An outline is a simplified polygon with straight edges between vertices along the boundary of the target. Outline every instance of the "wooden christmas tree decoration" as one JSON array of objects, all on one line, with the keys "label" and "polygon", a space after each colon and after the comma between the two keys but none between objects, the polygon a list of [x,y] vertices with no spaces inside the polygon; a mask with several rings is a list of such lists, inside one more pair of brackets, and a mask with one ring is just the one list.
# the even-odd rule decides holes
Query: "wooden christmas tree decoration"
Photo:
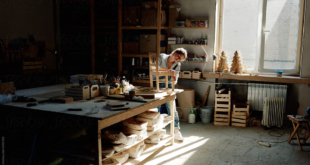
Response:
[{"label": "wooden christmas tree decoration", "polygon": [[242,61],[240,56],[237,50],[234,54],[233,61],[232,59],[232,64],[230,69],[230,73],[231,72],[235,74],[241,74],[243,73],[242,68]]},{"label": "wooden christmas tree decoration", "polygon": [[225,70],[229,70],[229,68],[227,62],[227,57],[225,52],[223,51],[222,51],[219,61],[219,63],[216,71],[219,72],[223,72]]}]

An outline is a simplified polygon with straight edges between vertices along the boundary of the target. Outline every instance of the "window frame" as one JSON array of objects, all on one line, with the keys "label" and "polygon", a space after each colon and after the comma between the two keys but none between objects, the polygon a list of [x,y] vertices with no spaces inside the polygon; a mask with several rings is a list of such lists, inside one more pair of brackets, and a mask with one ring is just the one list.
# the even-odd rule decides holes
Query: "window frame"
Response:
[{"label": "window frame", "polygon": [[[275,69],[265,69],[263,68],[264,62],[264,53],[265,35],[265,31],[266,17],[267,4],[267,0],[260,0],[260,4],[259,9],[260,12],[258,17],[257,48],[256,52],[257,50],[256,59],[257,57],[255,68],[254,70],[248,70],[248,73],[254,72],[263,73],[275,73]],[[293,70],[283,70],[283,74],[296,75],[300,75],[301,60],[302,52],[302,44],[304,25],[304,15],[305,0],[300,0],[299,21],[298,29],[297,48],[295,65],[295,69]],[[223,19],[223,11],[224,13],[223,6],[224,0],[216,0],[216,14],[215,37],[215,47],[214,45],[215,54],[219,56],[222,51],[222,41]],[[218,64],[218,62],[219,58],[217,58],[214,63],[214,67],[215,69]]]}]

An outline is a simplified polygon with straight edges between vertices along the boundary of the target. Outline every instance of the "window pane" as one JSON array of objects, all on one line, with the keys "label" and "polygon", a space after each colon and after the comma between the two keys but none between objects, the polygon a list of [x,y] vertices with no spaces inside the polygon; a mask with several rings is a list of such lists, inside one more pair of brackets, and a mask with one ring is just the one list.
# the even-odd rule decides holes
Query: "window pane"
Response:
[{"label": "window pane", "polygon": [[293,70],[295,69],[297,49],[298,30],[299,20],[299,0],[267,0],[266,26],[265,30],[269,30],[271,32],[265,32],[265,39],[264,62],[264,69],[272,69]]},{"label": "window pane", "polygon": [[223,9],[223,18],[222,41],[222,50],[226,51],[229,57],[229,65],[231,65],[233,55],[236,50],[240,51],[240,53],[248,68],[249,69],[254,70],[257,51],[257,40],[258,26],[259,4],[259,0],[224,0]]}]

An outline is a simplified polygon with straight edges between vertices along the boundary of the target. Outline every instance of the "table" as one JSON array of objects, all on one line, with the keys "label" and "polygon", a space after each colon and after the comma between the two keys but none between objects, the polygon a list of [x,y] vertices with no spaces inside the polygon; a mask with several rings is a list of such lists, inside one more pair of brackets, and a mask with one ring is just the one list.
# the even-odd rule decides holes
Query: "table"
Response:
[{"label": "table", "polygon": [[[102,129],[127,119],[163,104],[169,101],[172,108],[174,106],[173,102],[176,98],[176,94],[182,92],[182,89],[177,89],[171,94],[167,94],[168,89],[161,89],[161,92],[150,91],[146,92],[140,91],[139,94],[154,94],[156,99],[149,99],[144,102],[137,102],[122,100],[118,100],[108,99],[103,96],[97,97],[91,100],[81,100],[75,101],[71,103],[66,104],[54,103],[38,104],[37,106],[29,107],[26,106],[27,103],[22,103],[12,102],[4,104],[4,106],[10,106],[39,111],[45,111],[50,112],[67,114],[86,117],[92,118],[98,121],[97,123],[96,142],[96,146],[98,146],[96,149],[96,164],[102,164],[101,137],[101,131]],[[39,101],[45,100],[52,97],[60,96],[64,96],[65,85],[57,85],[37,88],[22,90],[17,90],[15,95],[23,96],[32,97]],[[112,102],[130,103],[126,106],[130,106],[130,110],[112,111],[108,110],[104,107],[106,102],[93,103],[94,101],[103,99]],[[170,124],[171,130],[174,130],[174,111],[171,111],[171,121],[164,123],[163,127]],[[103,108],[97,113],[89,113],[89,110],[95,106]],[[174,142],[174,132],[175,131],[170,131],[170,135],[169,139],[171,146]],[[79,108],[84,109],[81,111],[67,111],[68,108]],[[152,132],[148,132],[149,137],[158,130],[158,129]],[[143,162],[151,158],[147,157],[144,160],[138,161],[138,163]],[[131,146],[126,147],[127,149],[133,146],[139,142],[137,142]],[[158,147],[158,151],[163,148]],[[156,155],[152,154],[150,155],[153,157]],[[154,153],[158,152],[156,150]]]},{"label": "table", "polygon": [[[309,121],[310,121],[309,119],[304,119],[304,117],[300,115],[296,115],[295,117],[292,115],[288,115],[289,120],[291,120],[294,128],[294,130],[291,135],[288,141],[289,144],[291,140],[297,140],[298,142],[299,147],[302,152],[302,149],[303,151],[302,146],[309,146],[310,144],[306,144],[306,142],[310,135]],[[307,134],[304,138],[300,138],[298,134],[298,130],[299,126],[303,123],[305,123],[307,128]],[[301,144],[300,140],[303,139],[303,144]],[[294,136],[296,133],[296,138],[294,138]]]}]

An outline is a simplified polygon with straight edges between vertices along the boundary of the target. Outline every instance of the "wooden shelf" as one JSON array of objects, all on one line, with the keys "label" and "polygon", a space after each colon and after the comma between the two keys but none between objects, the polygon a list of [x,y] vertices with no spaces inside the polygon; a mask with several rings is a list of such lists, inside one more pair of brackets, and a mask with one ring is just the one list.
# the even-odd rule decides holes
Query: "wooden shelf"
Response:
[{"label": "wooden shelf", "polygon": [[104,22],[102,23],[111,22],[118,22],[118,20],[95,20],[96,23]]},{"label": "wooden shelf", "polygon": [[117,34],[117,32],[95,32],[96,35],[107,34]]},{"label": "wooden shelf", "polygon": [[146,144],[144,151],[139,158],[134,159],[130,158],[123,164],[125,165],[129,165],[144,164],[149,160],[153,158],[156,154],[157,151],[162,151],[160,150],[164,149],[167,144],[170,144],[172,137],[167,135],[157,144]]},{"label": "wooden shelf", "polygon": [[150,56],[147,54],[122,54],[122,57],[142,57],[147,58]]},{"label": "wooden shelf", "polygon": [[206,63],[208,62],[196,61],[184,61],[181,63]]},{"label": "wooden shelf", "polygon": [[302,78],[295,76],[288,76],[276,77],[276,75],[274,74],[269,75],[265,75],[251,76],[247,74],[243,75],[230,75],[226,74],[222,75],[218,74],[209,74],[206,72],[202,74],[204,78],[209,78],[228,79],[238,80],[249,81],[255,81],[268,82],[285,83],[289,83],[306,84],[310,84],[310,78]]},{"label": "wooden shelf", "polygon": [[201,81],[206,80],[201,78],[202,79],[196,79],[184,78],[180,78],[178,79],[183,79],[192,80]]},{"label": "wooden shelf", "polygon": [[[130,148],[140,143],[157,132],[161,129],[166,127],[166,126],[172,122],[172,120],[169,121],[164,121],[162,125],[158,127],[153,131],[151,132],[147,132],[147,136],[142,139],[143,140],[138,141],[137,140],[134,144],[126,146],[124,149],[119,152],[113,155],[118,155],[119,153],[129,149]],[[102,160],[108,159],[106,158]]]},{"label": "wooden shelf", "polygon": [[91,27],[89,26],[68,26],[65,28],[70,29],[88,29]]},{"label": "wooden shelf", "polygon": [[28,53],[31,51],[28,49],[26,50],[3,50],[3,53]]},{"label": "wooden shelf", "polygon": [[208,29],[208,27],[168,27],[171,28],[179,28],[192,29]]},{"label": "wooden shelf", "polygon": [[117,70],[117,68],[115,67],[107,67],[99,66],[95,66],[95,68],[102,69],[106,69]]},{"label": "wooden shelf", "polygon": [[[156,25],[155,27],[151,26],[153,27],[145,26],[138,27],[132,26],[123,26],[122,29],[157,29]],[[169,29],[169,27],[166,27],[162,26],[161,29]]]},{"label": "wooden shelf", "polygon": [[99,44],[93,44],[96,46],[117,46],[117,44],[103,44],[97,43]]},{"label": "wooden shelf", "polygon": [[200,44],[167,44],[170,45],[176,45],[189,46],[206,46],[208,45]]},{"label": "wooden shelf", "polygon": [[148,70],[149,68],[149,66],[130,66],[130,68],[139,69],[143,69]]},{"label": "wooden shelf", "polygon": [[117,28],[117,26],[95,26],[95,28],[100,29],[108,29]]}]

